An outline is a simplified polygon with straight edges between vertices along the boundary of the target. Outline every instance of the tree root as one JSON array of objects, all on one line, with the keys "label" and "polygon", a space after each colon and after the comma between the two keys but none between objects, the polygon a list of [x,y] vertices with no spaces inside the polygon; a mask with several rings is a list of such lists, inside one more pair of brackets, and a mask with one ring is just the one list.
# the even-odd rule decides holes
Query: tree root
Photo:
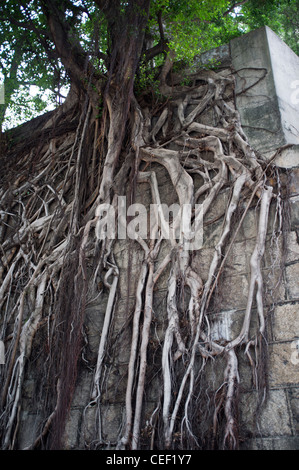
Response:
[{"label": "tree root", "polygon": [[[0,193],[1,213],[3,225],[1,232],[1,272],[0,304],[5,314],[1,316],[3,338],[10,336],[6,365],[1,372],[4,385],[2,396],[1,433],[4,449],[15,448],[18,429],[18,413],[22,404],[22,393],[26,372],[26,363],[31,356],[34,344],[44,319],[48,327],[48,350],[45,360],[52,364],[61,359],[54,357],[51,341],[55,341],[50,324],[70,338],[76,333],[75,349],[79,347],[82,331],[73,332],[84,321],[87,286],[96,298],[101,298],[103,290],[108,294],[103,326],[101,331],[90,399],[85,409],[95,404],[100,408],[105,396],[105,379],[103,368],[112,345],[110,331],[113,327],[120,273],[114,254],[114,241],[100,239],[98,225],[102,203],[111,203],[116,209],[117,197],[123,193],[113,184],[117,179],[125,187],[129,171],[135,184],[148,184],[157,210],[152,236],[149,242],[136,235],[134,243],[144,251],[135,294],[135,306],[132,318],[130,359],[128,365],[125,404],[126,417],[122,434],[115,446],[120,449],[153,448],[155,439],[161,439],[157,430],[163,428],[163,448],[175,448],[179,433],[181,445],[201,447],[198,419],[200,411],[195,398],[197,383],[206,370],[206,364],[221,357],[226,360],[222,386],[214,393],[217,398],[212,417],[213,440],[222,448],[238,448],[237,394],[239,379],[237,348],[244,347],[249,359],[253,363],[249,349],[259,335],[265,335],[265,321],[261,264],[265,249],[270,203],[275,194],[264,178],[270,166],[263,168],[242,130],[238,115],[231,102],[233,94],[233,78],[204,72],[194,77],[195,87],[172,87],[172,113],[165,107],[156,119],[152,119],[149,110],[142,110],[136,100],[132,100],[132,113],[134,117],[130,145],[137,157],[121,167],[118,160],[120,149],[117,134],[124,117],[108,97],[107,130],[100,138],[104,141],[102,158],[97,155],[98,123],[92,137],[88,133],[91,117],[91,106],[84,108],[77,130],[64,141],[59,137],[41,144],[32,178],[25,172],[32,164],[34,150],[20,154],[12,186],[4,185]],[[256,200],[259,207],[259,219],[256,243],[250,262],[251,273],[247,305],[240,333],[226,344],[212,338],[208,310],[236,234],[250,206]],[[155,422],[149,444],[142,441],[144,394],[147,386],[148,358],[153,322],[153,302],[158,281],[170,265],[161,360],[162,400],[155,410]],[[180,224],[184,205],[192,208],[192,230],[196,233],[220,192],[227,188],[231,191],[207,279],[203,281],[200,267],[191,267],[193,251],[191,242]],[[53,397],[44,404],[44,427],[28,448],[33,448],[46,441],[51,428],[59,422],[59,411],[66,398],[61,381],[62,369],[57,368],[50,380],[53,385]],[[79,310],[70,306],[80,298],[80,319],[58,317],[59,293],[64,281],[64,260],[73,259],[78,256],[77,270],[73,273],[74,293],[84,285],[83,293],[70,301],[69,313]],[[163,166],[179,201],[180,210],[170,226],[164,215],[156,171],[156,166]],[[211,109],[220,120],[215,127],[200,123],[201,115]],[[255,297],[260,328],[250,337],[251,316]],[[98,420],[95,441],[105,446],[104,426]],[[241,208],[244,213],[236,230],[232,225],[235,215]],[[158,263],[162,242],[168,244],[167,255]],[[165,75],[163,83],[163,93],[171,93]],[[222,435],[219,426],[222,409],[224,422]],[[195,176],[204,182],[196,188]],[[187,307],[182,308],[182,298],[187,299]],[[248,205],[243,209],[247,197]],[[119,174],[115,175],[118,164]]]}]

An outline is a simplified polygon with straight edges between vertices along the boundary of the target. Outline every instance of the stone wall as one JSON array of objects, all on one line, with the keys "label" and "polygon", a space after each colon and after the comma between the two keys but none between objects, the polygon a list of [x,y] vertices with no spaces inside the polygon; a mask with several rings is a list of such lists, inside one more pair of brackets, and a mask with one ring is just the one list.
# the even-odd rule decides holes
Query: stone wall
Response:
[{"label": "stone wall", "polygon": [[[299,59],[267,26],[234,40],[228,45],[206,54],[201,60],[214,58],[224,68],[231,67],[236,78],[236,104],[246,133],[252,146],[265,158],[270,158],[278,149],[290,143],[290,146],[280,151],[275,161],[280,175],[282,186],[289,191],[289,205],[284,214],[284,228],[290,231],[273,234],[274,214],[270,223],[263,269],[266,305],[268,311],[269,379],[269,396],[267,402],[257,415],[255,405],[257,397],[244,358],[239,358],[242,371],[241,380],[240,413],[242,449],[299,449],[299,243],[299,109],[294,94],[296,79],[299,75]],[[125,380],[130,348],[130,335],[123,333],[128,317],[128,313],[134,305],[134,285],[143,254],[136,246],[128,248],[127,241],[119,241],[116,260],[121,271],[118,306],[116,311],[113,334],[116,346],[115,355],[107,369],[110,387],[107,392],[102,410],[105,436],[108,441],[114,442],[122,422],[124,410]],[[254,246],[256,234],[255,208],[248,212],[227,263],[227,268],[214,300],[211,324],[215,337],[228,341],[239,326],[246,305],[250,271],[250,257]],[[91,417],[85,421],[86,428],[78,433],[84,405],[87,401],[92,374],[85,371],[79,381],[77,397],[74,403],[69,425],[68,446],[72,448],[83,447],[84,440],[88,440],[88,423],[93,423],[95,410],[89,408],[87,412]],[[159,282],[156,294],[151,355],[153,364],[158,344],[163,341],[163,322],[168,272]],[[204,247],[194,257],[193,264],[201,267],[201,275],[205,281],[214,250],[215,235],[220,228],[220,223],[206,226]],[[145,419],[155,408],[162,388],[153,369],[147,380]],[[90,310],[89,339],[93,336],[96,354],[98,332],[101,328],[101,312],[104,305],[93,305]],[[165,172],[161,169],[157,172],[159,187],[165,203],[170,204],[174,202],[174,194]],[[213,212],[208,216],[212,219],[222,213],[229,195],[227,191],[222,191],[217,198]],[[150,202],[150,191],[141,185],[136,200],[145,204]],[[212,367],[210,375],[212,386],[216,389],[222,378]],[[202,115],[202,122],[213,124],[209,115]],[[130,291],[128,291],[128,275],[130,279]]]},{"label": "stone wall", "polygon": [[[275,296],[271,318],[271,334],[269,340],[269,383],[270,387],[269,400],[260,417],[260,423],[256,436],[248,439],[244,444],[244,448],[271,449],[299,449],[298,423],[299,419],[299,357],[298,353],[299,343],[299,284],[298,205],[299,181],[298,177],[299,157],[299,103],[298,96],[299,58],[269,28],[265,27],[230,42],[231,61],[237,77],[237,91],[236,104],[241,116],[242,124],[252,146],[268,159],[277,149],[289,144],[288,148],[283,149],[275,159],[275,163],[282,172],[289,195],[289,213],[285,214],[283,220],[289,231],[286,236],[284,256],[279,252],[280,264],[266,266],[272,248],[269,244],[264,267],[265,271],[274,267],[274,279],[280,276],[281,283]],[[248,414],[255,393],[244,393],[244,406],[242,413],[244,428],[248,430],[250,435],[251,420]],[[246,92],[241,94],[245,87]]]},{"label": "stone wall", "polygon": [[[256,416],[256,392],[253,387],[250,372],[243,356],[239,357],[241,372],[240,397],[241,447],[247,449],[299,449],[299,441],[299,216],[299,109],[294,87],[299,85],[295,80],[299,75],[299,58],[268,28],[260,28],[200,57],[199,64],[214,59],[222,69],[232,70],[236,78],[236,104],[246,133],[252,146],[260,152],[262,158],[271,158],[281,146],[291,145],[279,151],[275,160],[281,184],[290,203],[285,204],[283,215],[284,231],[272,233],[276,211],[272,208],[263,267],[265,283],[265,307],[268,312],[268,336],[269,356],[268,360],[269,396],[265,405]],[[126,240],[117,242],[116,261],[120,271],[120,279],[117,306],[111,331],[115,346],[112,356],[105,362],[105,373],[108,378],[102,409],[103,432],[106,442],[116,443],[123,422],[127,367],[130,353],[130,336],[126,326],[135,301],[133,293],[143,254],[136,245],[128,245]],[[227,268],[216,293],[211,312],[211,325],[213,337],[227,341],[238,328],[246,305],[250,272],[250,257],[254,246],[256,234],[256,214],[254,208],[249,210],[227,261]],[[66,449],[82,449],[90,444],[98,409],[88,406],[94,371],[83,367],[79,376],[65,437]],[[215,236],[219,230],[221,222],[210,223],[223,213],[229,193],[224,189],[217,197],[205,229],[203,248],[194,257],[193,264],[200,267],[203,280],[207,277],[215,246]],[[163,326],[167,288],[167,271],[158,282],[155,299],[150,354],[150,363],[161,364],[159,345],[163,340]],[[88,359],[90,363],[95,362],[103,323],[106,299],[102,298],[100,302],[96,299],[88,304],[85,326],[89,342]],[[20,448],[24,448],[32,439],[39,424],[38,411],[26,406],[26,393],[31,396],[33,383],[27,380],[20,429]],[[157,371],[152,366],[147,381],[144,420],[151,414],[157,403],[161,392]],[[166,172],[160,168],[157,172],[158,182],[163,201],[168,204],[176,202]],[[150,192],[146,186],[139,185],[136,201],[145,204],[150,204]],[[212,388],[217,389],[223,377],[215,367],[211,367],[209,378]],[[209,114],[201,116],[202,122],[213,125]]]}]

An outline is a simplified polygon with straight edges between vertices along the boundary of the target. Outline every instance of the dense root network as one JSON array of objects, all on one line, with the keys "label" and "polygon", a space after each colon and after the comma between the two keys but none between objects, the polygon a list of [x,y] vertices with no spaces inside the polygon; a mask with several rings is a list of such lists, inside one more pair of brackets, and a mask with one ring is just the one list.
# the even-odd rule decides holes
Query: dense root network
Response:
[{"label": "dense root network", "polygon": [[[1,208],[1,265],[0,269],[1,337],[5,344],[6,356],[5,365],[0,366],[2,387],[0,425],[3,449],[17,448],[24,381],[33,357],[44,357],[39,387],[42,393],[40,412],[44,419],[42,428],[29,448],[61,446],[63,428],[71,403],[84,343],[84,318],[86,306],[91,300],[106,301],[106,309],[99,344],[90,399],[85,411],[96,405],[98,409],[94,441],[89,447],[105,446],[105,431],[100,412],[105,390],[105,359],[111,347],[111,330],[115,314],[120,273],[114,254],[115,239],[101,239],[99,226],[102,204],[109,204],[117,210],[117,197],[125,194],[123,189],[130,181],[133,195],[138,184],[148,185],[157,211],[149,240],[136,236],[134,242],[144,253],[136,286],[133,316],[127,325],[131,335],[129,360],[126,377],[125,418],[120,437],[114,445],[118,449],[160,446],[164,448],[238,448],[238,392],[239,380],[238,351],[244,350],[253,369],[256,388],[264,390],[265,384],[259,371],[261,351],[265,345],[265,308],[263,304],[263,281],[261,265],[265,247],[270,204],[274,198],[280,215],[280,197],[266,181],[271,166],[258,159],[244,135],[234,104],[234,77],[229,74],[203,71],[192,77],[192,86],[168,85],[164,82],[161,90],[168,100],[154,116],[149,108],[134,100],[131,106],[133,122],[128,153],[124,150],[121,161],[116,162],[114,147],[109,145],[109,136],[117,134],[117,122],[113,121],[115,103],[110,103],[106,129],[100,129],[88,103],[81,111],[79,122],[74,108],[67,114],[68,128],[63,131],[62,124],[44,128],[39,139],[27,147],[21,143],[7,150],[9,171],[3,177],[0,199]],[[250,264],[251,269],[247,305],[240,331],[233,339],[224,343],[212,338],[208,311],[228,255],[247,212],[254,204],[258,209],[257,237]],[[193,248],[179,223],[181,212],[169,228],[162,209],[162,202],[155,169],[161,165],[167,173],[180,207],[191,207],[193,231],[200,230],[195,224],[204,222],[221,190],[230,189],[229,199],[207,279],[203,281],[200,268],[192,265]],[[165,324],[157,373],[161,374],[161,398],[146,424],[143,412],[148,373],[148,352],[152,334],[153,306],[157,283],[163,272],[168,272],[166,311],[160,313]],[[204,405],[204,374],[208,364],[218,359],[225,360],[221,385]],[[254,303],[257,311],[258,327],[254,335],[250,329]],[[213,119],[215,126],[202,124],[201,115],[208,110]],[[183,331],[180,301],[188,298]],[[206,420],[210,419],[209,442],[202,438]],[[160,258],[162,242],[165,256]]]}]

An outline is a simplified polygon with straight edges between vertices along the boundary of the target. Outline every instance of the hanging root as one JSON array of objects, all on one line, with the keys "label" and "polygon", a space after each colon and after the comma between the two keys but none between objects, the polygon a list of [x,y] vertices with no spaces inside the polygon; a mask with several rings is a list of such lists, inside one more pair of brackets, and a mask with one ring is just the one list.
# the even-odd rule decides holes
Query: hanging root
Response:
[{"label": "hanging root", "polygon": [[[262,299],[263,285],[261,270],[261,261],[264,253],[269,209],[272,196],[272,187],[264,187],[263,178],[265,174],[254,153],[248,144],[236,118],[236,113],[227,105],[221,108],[226,111],[226,115],[222,114],[223,128],[202,125],[194,121],[210,101],[215,92],[220,100],[219,83],[209,78],[208,93],[188,115],[183,115],[191,98],[189,94],[183,101],[179,101],[177,112],[183,134],[183,139],[172,139],[182,150],[170,150],[158,144],[159,131],[165,137],[164,129],[167,129],[168,112],[164,109],[149,135],[149,139],[144,147],[139,149],[141,157],[145,162],[159,164],[166,168],[181,205],[192,204],[196,212],[195,204],[200,196],[203,200],[201,210],[202,217],[207,214],[220,190],[229,183],[232,187],[231,196],[225,216],[223,226],[210,267],[208,278],[204,284],[200,275],[190,268],[190,254],[183,233],[169,241],[172,260],[168,283],[167,306],[168,323],[165,332],[162,353],[163,398],[162,417],[164,425],[164,446],[169,449],[174,443],[174,431],[179,420],[182,424],[181,430],[186,429],[185,440],[189,438],[200,445],[192,429],[191,410],[195,392],[195,372],[199,354],[205,359],[211,357],[224,356],[228,359],[224,377],[224,384],[226,391],[221,402],[224,409],[225,426],[221,445],[226,448],[238,448],[237,392],[239,380],[238,363],[236,352],[237,347],[249,344],[249,330],[254,294],[257,286],[256,297],[259,321],[259,334],[263,334],[265,327],[263,303]],[[251,258],[251,279],[247,307],[241,332],[225,346],[211,340],[209,333],[205,331],[205,325],[209,324],[207,312],[217,280],[224,267],[225,251],[231,234],[233,217],[246,190],[251,191],[250,205],[254,197],[261,197],[259,223],[256,246]],[[134,345],[132,349],[127,392],[127,422],[125,434],[121,441],[120,447],[129,445],[132,418],[133,374],[132,363],[136,361],[137,325],[141,318],[139,312],[134,324]],[[188,343],[184,340],[180,330],[177,300],[179,283],[189,288],[189,334]],[[178,389],[174,389],[174,366],[181,357],[183,374]],[[204,177],[204,184],[195,192],[191,175],[197,173]],[[132,439],[132,448],[136,448],[139,435],[135,424]],[[201,156],[203,151],[213,152],[213,160],[206,161]],[[134,409],[139,421],[141,397],[137,386],[138,406]],[[214,421],[214,429],[221,406],[215,408]],[[156,193],[152,201],[160,203],[161,197]],[[160,226],[163,233],[164,221],[160,214]],[[229,155],[224,151],[223,144],[230,150]],[[148,322],[144,319],[147,326],[146,341],[148,343]],[[155,144],[154,148],[149,145],[151,138]],[[199,137],[194,137],[194,132],[200,133]],[[230,131],[233,121],[234,131]],[[144,359],[144,349],[140,353]],[[142,346],[145,339],[142,333]],[[184,413],[179,417],[183,406]],[[209,175],[214,171],[213,179]],[[138,301],[138,313],[140,309]]]},{"label": "hanging root", "polygon": [[[96,359],[89,367],[94,371],[90,398],[84,412],[96,405],[97,415],[95,435],[88,446],[108,446],[101,413],[106,391],[106,359],[113,349],[111,332],[117,315],[117,295],[121,273],[114,254],[115,240],[100,238],[100,222],[103,204],[109,205],[117,216],[117,199],[132,180],[132,195],[139,184],[148,185],[156,213],[148,241],[136,234],[134,244],[143,254],[134,295],[135,301],[130,327],[131,341],[126,379],[125,418],[122,433],[115,445],[118,449],[162,446],[166,448],[186,447],[195,448],[208,447],[217,441],[217,448],[238,448],[238,393],[239,375],[237,354],[243,348],[254,371],[258,368],[251,354],[251,346],[257,348],[265,334],[262,264],[266,241],[270,203],[275,196],[273,188],[265,183],[270,165],[264,167],[247,141],[232,103],[234,82],[232,77],[205,71],[195,76],[193,87],[168,86],[165,77],[162,90],[168,96],[168,103],[153,120],[148,109],[143,110],[133,98],[131,107],[134,118],[129,154],[123,162],[116,131],[122,117],[108,99],[108,114],[101,140],[101,155],[98,150],[98,124],[92,122],[91,107],[86,104],[66,138],[55,136],[28,151],[16,148],[13,157],[16,162],[10,184],[3,183],[0,195],[1,213],[1,281],[0,294],[2,339],[7,343],[6,363],[1,372],[3,385],[0,429],[3,449],[16,447],[26,367],[33,354],[42,356],[48,368],[40,384],[44,400],[41,412],[44,424],[29,448],[63,447],[63,430],[70,409],[82,352],[86,302],[96,299],[99,303],[107,299]],[[209,309],[225,268],[225,262],[247,212],[256,203],[259,214],[256,244],[250,261],[250,280],[247,303],[241,328],[237,335],[225,344],[211,336]],[[143,434],[145,393],[150,369],[149,355],[154,319],[153,305],[159,280],[166,270],[168,275],[165,315],[158,311],[163,332],[159,353],[161,361],[156,373],[161,375],[161,392],[151,420],[149,444]],[[205,233],[206,221],[219,193],[225,190],[230,193],[214,252],[206,280],[202,276],[201,266],[192,264],[194,254],[203,248],[196,237]],[[198,388],[210,362],[226,360],[222,384],[208,400],[215,405],[212,413],[205,413],[200,398],[205,394]],[[163,211],[163,194],[159,186],[157,168],[164,168],[180,209],[170,223]],[[201,440],[202,418],[210,415],[211,443]],[[186,207],[190,208],[192,239],[181,222]],[[256,303],[259,326],[256,335],[250,331],[254,299]],[[203,124],[200,116],[208,110],[214,112],[215,126]],[[240,214],[238,226],[233,225]],[[94,124],[94,134],[88,131]]]}]

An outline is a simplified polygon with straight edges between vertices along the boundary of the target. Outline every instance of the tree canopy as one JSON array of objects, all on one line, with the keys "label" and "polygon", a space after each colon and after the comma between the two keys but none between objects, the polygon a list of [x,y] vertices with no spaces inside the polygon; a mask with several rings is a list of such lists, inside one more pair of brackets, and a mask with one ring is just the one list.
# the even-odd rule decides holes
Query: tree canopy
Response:
[{"label": "tree canopy", "polygon": [[[176,60],[192,61],[195,55],[211,48],[227,42],[234,37],[266,24],[276,32],[298,53],[298,0],[284,0],[279,2],[250,0],[244,1],[214,0],[210,2],[194,0],[189,1],[169,0],[128,1],[114,0],[64,0],[32,0],[28,2],[12,0],[5,0],[1,5],[0,46],[0,80],[5,85],[5,104],[0,105],[0,124],[4,123],[4,127],[10,127],[41,113],[52,101],[54,105],[61,102],[71,83],[75,82],[84,88],[86,84],[99,92],[103,85],[107,82],[118,44],[120,56],[127,53],[124,47],[131,35],[139,35],[140,51],[135,51],[136,69],[139,74],[138,87],[146,86],[154,79],[153,66],[161,66],[170,52],[175,56]],[[31,85],[38,87],[36,95],[29,94]]]}]

